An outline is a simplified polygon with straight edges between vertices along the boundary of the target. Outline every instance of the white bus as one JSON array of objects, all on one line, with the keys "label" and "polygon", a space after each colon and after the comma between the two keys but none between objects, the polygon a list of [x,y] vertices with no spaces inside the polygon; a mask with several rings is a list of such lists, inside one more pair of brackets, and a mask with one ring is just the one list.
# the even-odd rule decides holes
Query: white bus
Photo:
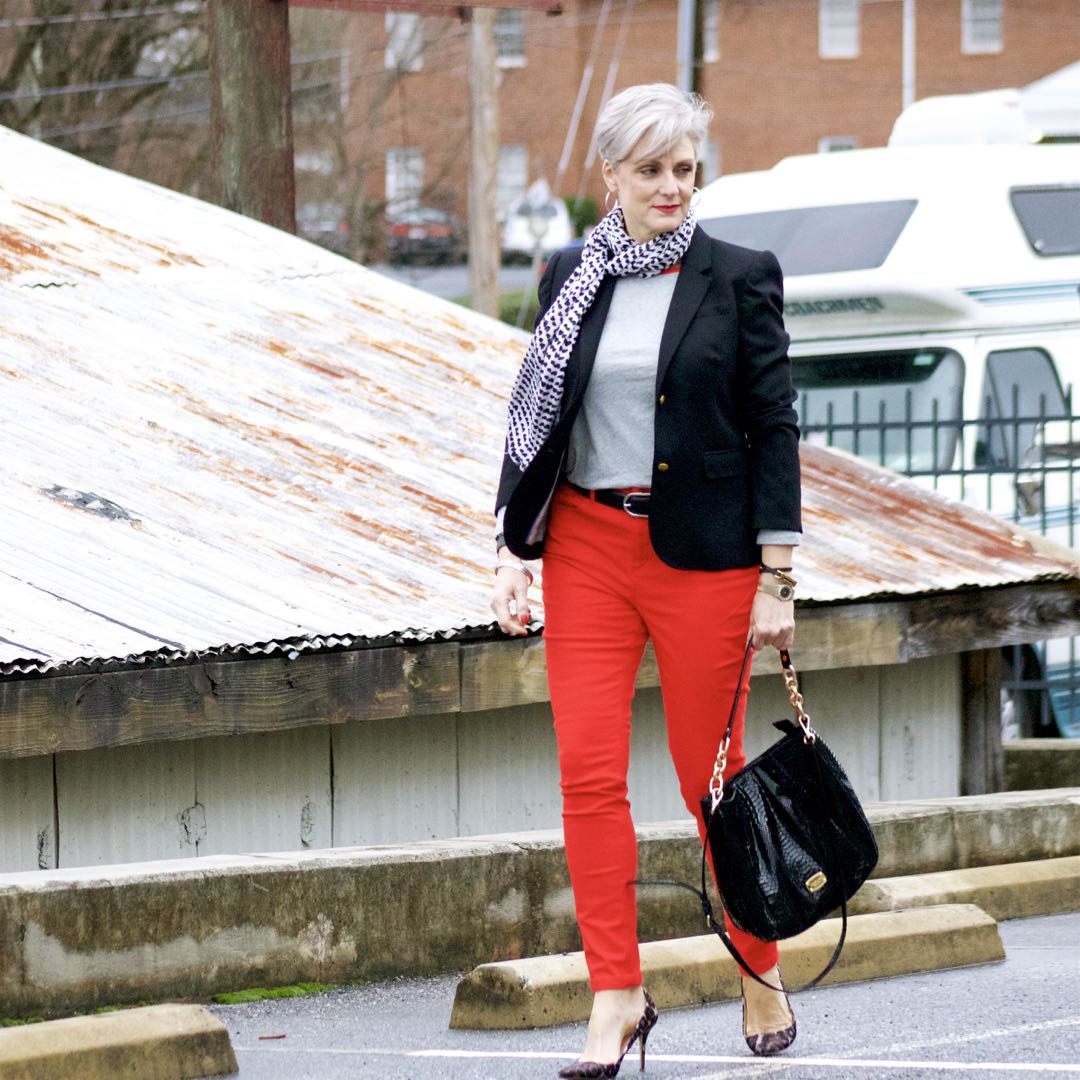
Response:
[{"label": "white bus", "polygon": [[[775,252],[785,273],[785,308],[801,422],[807,440],[839,446],[1076,547],[1080,539],[1080,423],[1071,419],[1080,409],[1080,145],[969,145],[883,148],[787,158],[770,170],[724,177],[704,188],[697,211],[702,227],[720,239]],[[1080,663],[1075,642],[1056,643],[1041,653],[1058,730],[1080,738]]]}]

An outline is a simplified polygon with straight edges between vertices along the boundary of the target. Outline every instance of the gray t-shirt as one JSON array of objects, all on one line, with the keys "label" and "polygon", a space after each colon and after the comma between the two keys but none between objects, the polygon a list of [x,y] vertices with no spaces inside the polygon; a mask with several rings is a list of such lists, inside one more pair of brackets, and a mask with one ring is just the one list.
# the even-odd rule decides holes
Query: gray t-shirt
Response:
[{"label": "gray t-shirt", "polygon": [[582,406],[571,433],[567,459],[567,478],[574,484],[589,489],[648,487],[653,473],[655,386],[661,336],[678,274],[671,272],[649,277],[622,277],[617,280]]},{"label": "gray t-shirt", "polygon": [[[677,272],[666,272],[650,278],[626,277],[617,280],[582,406],[571,433],[567,455],[567,479],[585,489],[648,488],[651,482],[654,450],[655,384],[661,337],[677,279]],[[796,532],[760,530],[757,537],[758,544],[798,545],[802,536]]]}]

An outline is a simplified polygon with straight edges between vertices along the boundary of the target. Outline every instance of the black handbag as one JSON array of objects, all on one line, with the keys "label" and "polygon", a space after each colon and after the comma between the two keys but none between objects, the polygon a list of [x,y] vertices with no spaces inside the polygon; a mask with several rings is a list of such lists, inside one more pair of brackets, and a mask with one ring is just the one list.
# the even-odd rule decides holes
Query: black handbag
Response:
[{"label": "black handbag", "polygon": [[751,648],[748,643],[730,714],[707,792],[700,802],[707,837],[702,852],[700,891],[682,882],[668,882],[698,893],[707,922],[742,968],[757,981],[777,990],[750,970],[713,911],[708,895],[706,854],[711,854],[722,904],[735,924],[759,940],[774,941],[800,934],[839,907],[842,915],[841,934],[831,959],[814,979],[789,993],[815,986],[833,968],[843,948],[847,927],[847,902],[867,878],[878,861],[877,845],[868,821],[844,771],[809,721],[788,652],[780,650],[782,670],[796,718],[775,723],[784,736],[727,781],[722,778]]}]

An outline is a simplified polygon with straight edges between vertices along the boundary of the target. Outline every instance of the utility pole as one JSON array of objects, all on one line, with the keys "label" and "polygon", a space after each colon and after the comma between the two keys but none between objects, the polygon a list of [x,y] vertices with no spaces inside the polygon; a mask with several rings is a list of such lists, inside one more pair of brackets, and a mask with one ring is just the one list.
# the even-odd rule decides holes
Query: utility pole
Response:
[{"label": "utility pole", "polygon": [[222,206],[295,233],[295,190],[291,112],[291,78],[287,0],[209,0],[208,18],[210,50],[211,166],[216,185],[215,200]]},{"label": "utility pole", "polygon": [[498,276],[500,252],[497,217],[497,180],[499,129],[496,86],[497,71],[494,32],[495,9],[478,7],[472,9],[469,33],[469,100],[470,122],[469,221],[469,279],[472,308],[485,314],[497,317],[499,306]]},{"label": "utility pole", "polygon": [[906,109],[910,105],[914,103],[916,94],[916,19],[915,0],[903,0],[902,95],[902,107]]},{"label": "utility pole", "polygon": [[695,41],[697,34],[696,0],[678,0],[677,33],[677,74],[676,85],[685,92],[689,93],[695,90],[695,70],[697,58],[695,54]]}]

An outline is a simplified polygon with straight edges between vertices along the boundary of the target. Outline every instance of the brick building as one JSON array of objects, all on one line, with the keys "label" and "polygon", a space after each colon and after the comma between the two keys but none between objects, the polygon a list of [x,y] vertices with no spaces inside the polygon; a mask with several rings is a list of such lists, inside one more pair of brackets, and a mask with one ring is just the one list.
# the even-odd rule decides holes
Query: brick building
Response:
[{"label": "brick building", "polygon": [[[898,0],[703,0],[699,88],[716,109],[712,138],[703,153],[704,176],[767,167],[785,155],[842,147],[883,145],[902,106],[902,1]],[[637,82],[676,80],[676,0],[565,0],[562,16],[504,10],[496,16],[500,77],[500,201],[502,208],[537,178],[544,177],[557,194],[603,196],[596,160],[590,153],[592,123],[605,94]],[[465,214],[467,154],[467,30],[454,20],[401,15],[351,15],[341,24],[350,87],[344,124],[349,157],[370,201],[400,204],[419,199]],[[916,0],[915,97],[1024,85],[1080,58],[1080,4],[1075,0]]]}]

